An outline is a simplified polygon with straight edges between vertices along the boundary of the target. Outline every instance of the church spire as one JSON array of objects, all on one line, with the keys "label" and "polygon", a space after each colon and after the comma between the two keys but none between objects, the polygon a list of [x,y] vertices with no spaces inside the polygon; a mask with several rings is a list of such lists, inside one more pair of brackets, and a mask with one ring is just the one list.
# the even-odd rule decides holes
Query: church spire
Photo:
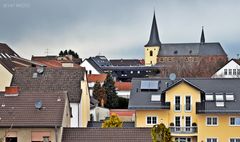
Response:
[{"label": "church spire", "polygon": [[202,44],[206,43],[205,42],[204,29],[203,25],[202,27],[202,30],[200,42]]},{"label": "church spire", "polygon": [[144,46],[146,47],[153,46],[160,46],[161,44],[160,40],[159,39],[158,31],[157,24],[155,16],[155,12],[154,12],[152,24],[150,36],[148,43]]}]

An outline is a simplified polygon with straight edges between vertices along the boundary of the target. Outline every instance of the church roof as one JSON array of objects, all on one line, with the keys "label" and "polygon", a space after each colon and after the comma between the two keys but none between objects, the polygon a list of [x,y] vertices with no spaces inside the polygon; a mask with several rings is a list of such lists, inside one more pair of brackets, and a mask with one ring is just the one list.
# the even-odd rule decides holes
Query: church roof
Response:
[{"label": "church roof", "polygon": [[158,54],[160,56],[175,56],[198,55],[226,55],[226,54],[220,43],[216,42],[212,43],[203,43],[205,44],[199,43],[173,43],[161,44],[161,48]]},{"label": "church roof", "polygon": [[146,47],[153,46],[160,46],[161,44],[159,37],[158,31],[157,24],[155,16],[155,12],[154,14],[152,24],[150,36],[148,43],[144,46]]}]

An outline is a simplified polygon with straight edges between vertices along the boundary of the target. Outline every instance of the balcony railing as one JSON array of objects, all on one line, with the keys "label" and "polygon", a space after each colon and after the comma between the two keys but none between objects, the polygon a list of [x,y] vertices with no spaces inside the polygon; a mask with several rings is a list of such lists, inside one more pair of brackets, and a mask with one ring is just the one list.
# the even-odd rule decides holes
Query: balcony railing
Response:
[{"label": "balcony railing", "polygon": [[192,105],[190,104],[183,105],[177,104],[179,105],[175,104],[174,106],[174,110],[177,111],[185,110],[186,111],[191,111],[192,107]]},{"label": "balcony railing", "polygon": [[171,133],[180,134],[190,134],[197,133],[197,127],[196,126],[192,127],[179,127],[171,126],[169,127],[171,132]]}]

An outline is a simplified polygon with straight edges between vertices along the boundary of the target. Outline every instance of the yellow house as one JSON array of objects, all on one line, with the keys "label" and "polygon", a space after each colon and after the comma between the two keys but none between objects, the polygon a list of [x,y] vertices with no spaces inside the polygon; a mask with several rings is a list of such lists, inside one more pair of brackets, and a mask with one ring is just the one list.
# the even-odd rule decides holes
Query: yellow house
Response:
[{"label": "yellow house", "polygon": [[133,79],[133,88],[131,92],[129,104],[129,109],[133,109],[136,110],[136,114],[135,127],[152,127],[153,125],[162,123],[169,127],[172,135],[176,142],[236,142],[240,141],[240,104],[238,103],[240,100],[240,87],[239,89],[240,79],[181,79],[172,81],[158,78],[151,78],[147,79]]},{"label": "yellow house", "polygon": [[41,141],[62,142],[63,127],[70,127],[70,117],[71,117],[69,101],[67,96],[67,92],[51,92],[47,93],[39,92],[28,92],[20,93],[18,87],[8,87],[5,92],[3,96],[0,96],[0,102],[1,106],[0,113],[0,142],[32,142]]}]

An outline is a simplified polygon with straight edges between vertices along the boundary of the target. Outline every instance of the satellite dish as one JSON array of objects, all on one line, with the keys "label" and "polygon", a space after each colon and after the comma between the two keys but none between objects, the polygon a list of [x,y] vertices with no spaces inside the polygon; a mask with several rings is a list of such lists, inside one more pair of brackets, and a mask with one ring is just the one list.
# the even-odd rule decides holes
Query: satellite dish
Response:
[{"label": "satellite dish", "polygon": [[169,79],[172,81],[176,80],[176,74],[175,73],[171,73],[169,76]]},{"label": "satellite dish", "polygon": [[41,66],[42,67],[37,67],[37,73],[42,74],[44,72],[44,68]]},{"label": "satellite dish", "polygon": [[35,103],[35,108],[40,110],[42,107],[42,101],[40,100],[36,100]]}]

